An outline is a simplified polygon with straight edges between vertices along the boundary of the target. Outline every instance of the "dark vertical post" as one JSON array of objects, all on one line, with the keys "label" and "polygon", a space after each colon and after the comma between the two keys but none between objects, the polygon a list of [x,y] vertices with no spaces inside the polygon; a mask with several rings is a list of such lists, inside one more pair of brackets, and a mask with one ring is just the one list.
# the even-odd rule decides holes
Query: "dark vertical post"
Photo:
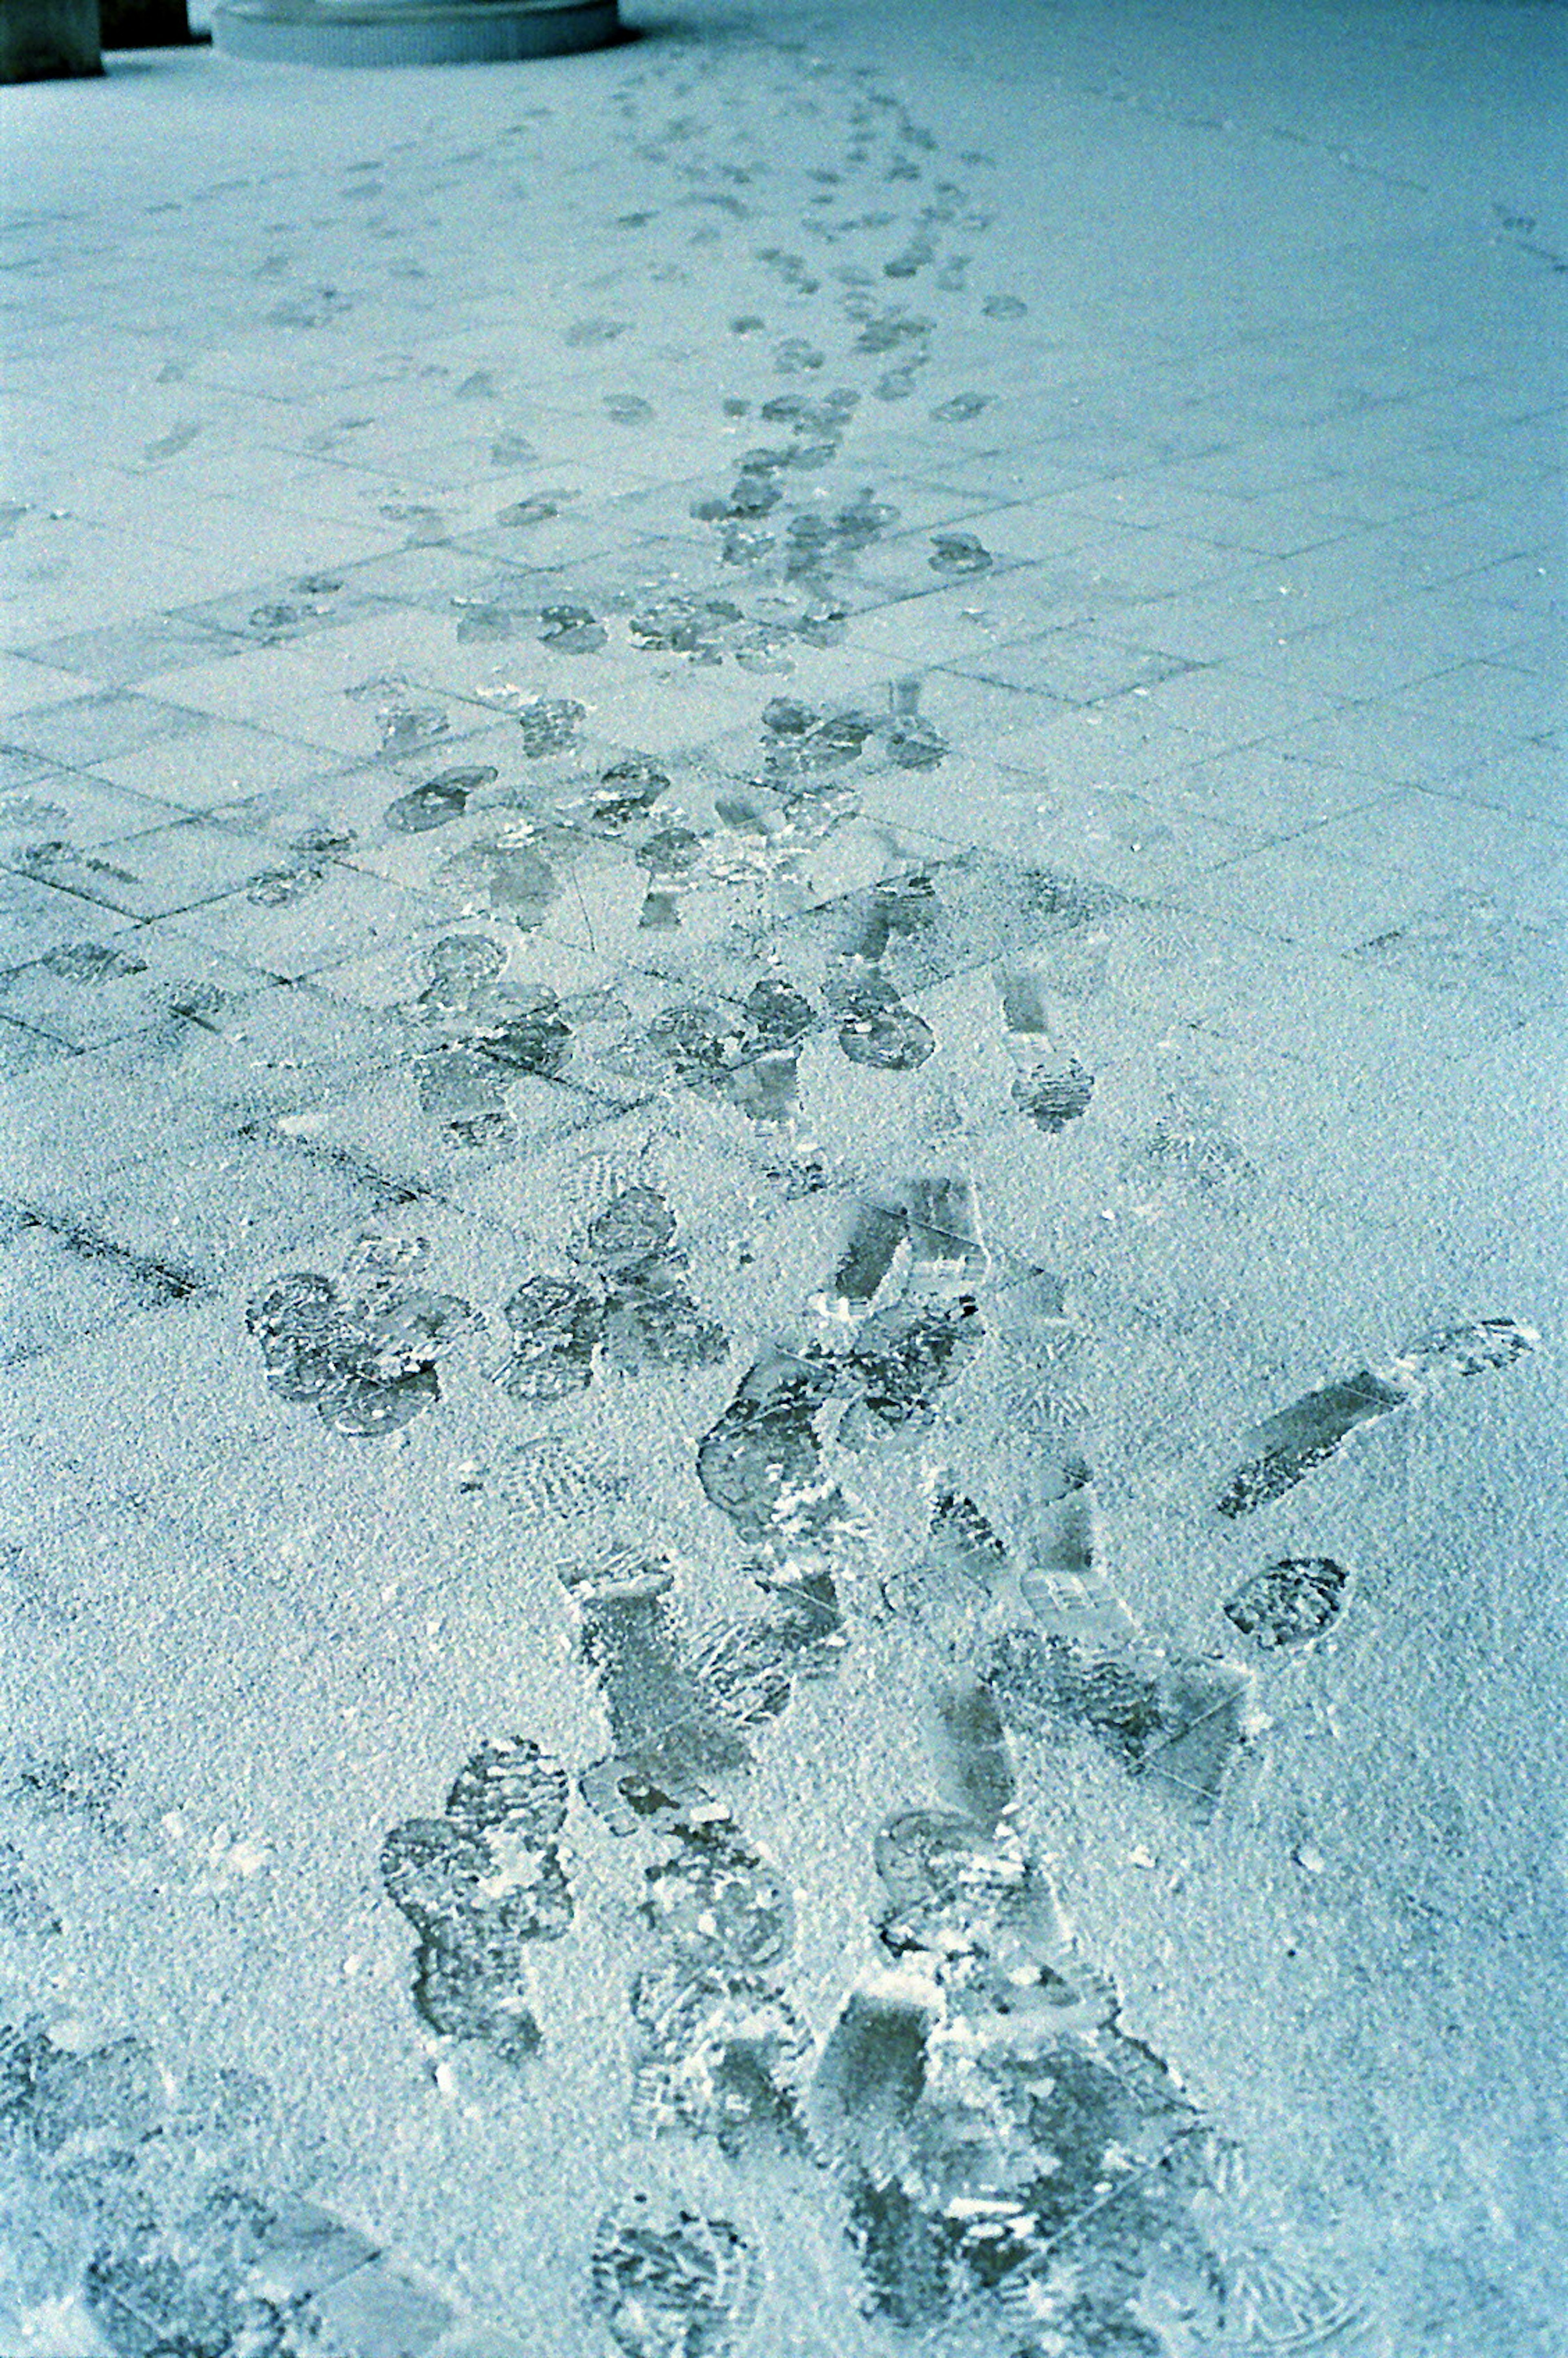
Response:
[{"label": "dark vertical post", "polygon": [[32,80],[102,74],[98,0],[0,0],[0,82],[12,83]]}]

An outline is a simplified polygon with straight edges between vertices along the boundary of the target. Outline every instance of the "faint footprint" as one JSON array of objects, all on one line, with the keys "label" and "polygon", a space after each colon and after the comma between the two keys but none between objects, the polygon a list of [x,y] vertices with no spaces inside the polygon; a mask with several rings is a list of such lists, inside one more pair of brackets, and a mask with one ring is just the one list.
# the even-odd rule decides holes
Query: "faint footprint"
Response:
[{"label": "faint footprint", "polygon": [[471,839],[455,851],[436,871],[436,883],[453,889],[465,914],[477,908],[497,912],[524,932],[539,928],[561,892],[564,870],[569,870],[582,841],[572,829],[542,827],[523,818],[494,834]]},{"label": "faint footprint", "polygon": [[895,351],[907,344],[924,346],[930,337],[934,323],[928,319],[908,315],[899,309],[863,317],[860,334],[856,340],[855,350],[865,353],[879,354]]},{"label": "faint footprint", "polygon": [[922,772],[938,765],[949,749],[938,730],[917,711],[921,683],[916,676],[892,682],[889,688],[890,712],[884,737],[887,752],[896,767]]},{"label": "faint footprint", "polygon": [[146,445],[141,455],[145,464],[157,464],[189,448],[201,431],[200,421],[185,421],[176,425],[163,436]]},{"label": "faint footprint", "polygon": [[1048,1035],[1044,986],[1040,978],[1026,969],[1004,969],[998,976],[1008,1048],[1019,1070],[1011,1090],[1012,1103],[1046,1134],[1057,1134],[1087,1111],[1095,1087],[1094,1076],[1073,1056],[1054,1049]]},{"label": "faint footprint", "polygon": [[624,1497],[629,1482],[607,1455],[582,1446],[572,1446],[552,1433],[502,1448],[487,1461],[470,1460],[459,1468],[459,1492],[487,1498],[522,1521],[581,1521],[616,1505]]},{"label": "faint footprint", "polygon": [[501,511],[496,517],[496,525],[508,528],[524,528],[551,520],[560,514],[562,504],[578,496],[574,491],[553,491],[530,495]]},{"label": "faint footprint", "polygon": [[53,948],[38,961],[44,970],[56,979],[84,986],[103,985],[147,971],[147,962],[130,952],[113,948],[106,945],[68,944]]},{"label": "faint footprint", "polygon": [[351,849],[355,840],[353,833],[341,833],[325,828],[308,828],[294,838],[288,848],[292,857],[288,864],[256,877],[247,890],[245,898],[254,905],[269,907],[293,906],[324,884],[332,858]]},{"label": "faint footprint", "polygon": [[934,407],[930,414],[934,419],[943,422],[964,422],[979,415],[992,403],[993,396],[971,392],[964,392]]},{"label": "faint footprint", "polygon": [[375,681],[344,693],[357,698],[373,698],[382,756],[391,758],[415,753],[449,733],[450,724],[447,712],[440,705],[410,702],[406,683],[395,681]]},{"label": "faint footprint", "polygon": [[[8,2141],[25,2161],[27,2183],[12,2189],[16,2255],[29,2276],[48,2255],[33,2314],[90,2319],[92,2342],[128,2358],[220,2358],[220,2353],[272,2358],[304,2335],[314,2345],[325,2320],[317,2301],[375,2318],[382,2350],[424,2351],[456,2320],[448,2303],[406,2276],[364,2234],[261,2174],[283,2131],[278,2109],[263,2084],[236,2069],[177,2071],[143,2040],[126,2039],[94,2048],[59,2047],[38,2023],[0,2027],[0,2104]],[[81,2348],[82,2333],[66,2325],[63,2347]]]},{"label": "faint footprint", "polygon": [[27,1868],[23,1854],[11,1843],[0,1839],[0,1931],[14,1938],[33,1939],[60,1932],[60,1922],[39,1884]]}]

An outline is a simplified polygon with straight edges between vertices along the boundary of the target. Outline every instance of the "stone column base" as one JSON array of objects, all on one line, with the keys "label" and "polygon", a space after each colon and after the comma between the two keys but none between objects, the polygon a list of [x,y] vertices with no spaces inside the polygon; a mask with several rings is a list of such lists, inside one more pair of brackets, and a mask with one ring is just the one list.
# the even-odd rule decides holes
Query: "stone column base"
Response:
[{"label": "stone column base", "polygon": [[98,0],[0,0],[0,83],[102,73]]},{"label": "stone column base", "polygon": [[570,52],[607,45],[621,37],[617,0],[415,0],[412,5],[395,0],[232,0],[213,10],[214,49],[229,56],[259,61],[346,66],[374,66],[508,60]]}]

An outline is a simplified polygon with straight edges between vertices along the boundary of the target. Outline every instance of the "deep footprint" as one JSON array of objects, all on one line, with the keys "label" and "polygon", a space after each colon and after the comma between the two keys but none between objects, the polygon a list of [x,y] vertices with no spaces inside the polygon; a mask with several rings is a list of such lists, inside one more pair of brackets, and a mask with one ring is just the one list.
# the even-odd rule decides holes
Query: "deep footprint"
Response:
[{"label": "deep footprint", "polygon": [[312,1403],[330,1429],[351,1437],[374,1438],[395,1433],[440,1396],[437,1364],[441,1355],[476,1330],[479,1321],[460,1297],[397,1286],[386,1279],[372,1280],[346,1302],[332,1279],[315,1272],[297,1272],[279,1279],[249,1303],[246,1325],[260,1345],[269,1387],[286,1401]]},{"label": "deep footprint", "polygon": [[697,1468],[703,1492],[744,1539],[754,1542],[765,1538],[787,1511],[791,1500],[812,1487],[820,1466],[821,1446],[813,1420],[838,1386],[837,1369],[827,1357],[779,1355],[759,1363],[745,1377],[726,1410],[699,1443]]},{"label": "deep footprint", "polygon": [[573,1904],[556,1845],[566,1817],[569,1788],[565,1771],[530,1741],[519,1738],[488,1745],[464,1766],[449,1792],[443,1818],[408,1822],[389,1831],[381,1848],[381,1876],[388,1895],[419,1934],[414,1985],[415,2006],[432,2028],[445,2036],[477,2041],[511,2064],[536,2051],[542,2035],[524,1995],[528,1943],[560,1937],[572,1922]]},{"label": "deep footprint", "polygon": [[1339,1616],[1349,1577],[1345,1569],[1328,1557],[1283,1558],[1249,1576],[1225,1602],[1224,1612],[1232,1624],[1265,1651],[1302,1644],[1318,1636]]},{"label": "deep footprint", "polygon": [[1434,1331],[1417,1338],[1379,1369],[1367,1370],[1306,1396],[1251,1429],[1244,1437],[1245,1457],[1216,1503],[1221,1515],[1236,1519],[1279,1497],[1336,1453],[1357,1426],[1417,1403],[1440,1389],[1445,1379],[1503,1368],[1531,1348],[1540,1338],[1534,1330],[1515,1320],[1493,1318]]},{"label": "deep footprint", "polygon": [[844,1364],[842,1384],[858,1393],[841,1422],[838,1437],[849,1447],[861,1447],[887,1435],[928,1425],[935,1412],[938,1392],[957,1379],[979,1351],[985,1337],[977,1300],[967,1293],[952,1303],[897,1303],[864,1320]]},{"label": "deep footprint", "polygon": [[871,2308],[898,2326],[925,2331],[995,2295],[997,2326],[1029,2316],[1057,2338],[1020,2347],[1159,2353],[1136,2314],[1168,2270],[1173,2282],[1212,2272],[1174,2161],[1198,2117],[1164,2064],[1117,2028],[1115,2002],[1071,1953],[1053,1898],[1006,1823],[992,1835],[961,1813],[918,1811],[891,1818],[875,1845],[883,1898],[876,1929],[895,1972],[869,1977],[851,1996],[827,2044],[815,2083],[812,2112],[820,2156],[838,2171]]},{"label": "deep footprint", "polygon": [[728,1337],[722,1326],[706,1316],[678,1277],[685,1257],[674,1250],[676,1220],[664,1198],[653,1188],[635,1185],[623,1191],[590,1224],[586,1239],[588,1257],[599,1269],[604,1288],[603,1350],[607,1364],[629,1372],[672,1368],[685,1369],[717,1364],[728,1354]]},{"label": "deep footprint", "polygon": [[637,1978],[632,2008],[644,2044],[638,2066],[638,2101],[644,2125],[655,2131],[677,2126],[711,2136],[731,2155],[758,2142],[794,2144],[798,2136],[797,2085],[809,2036],[778,1985],[793,1934],[793,1910],[787,1890],[773,1869],[724,1812],[711,1807],[683,1812],[666,1825],[667,1854],[647,1871],[643,1915],[656,1945],[658,1961]]},{"label": "deep footprint", "polygon": [[[797,2136],[795,2090],[807,2037],[777,1983],[791,1934],[792,1909],[782,1881],[740,1831],[727,1804],[711,1799],[716,1782],[742,1777],[750,1766],[749,1733],[785,1707],[802,1650],[820,1633],[795,1615],[766,1617],[693,1664],[665,1603],[674,1580],[671,1566],[628,1550],[612,1550],[568,1574],[568,1585],[583,1615],[583,1657],[597,1671],[618,1751],[582,1776],[583,1796],[617,1834],[651,1833],[659,1852],[646,1870],[643,1910],[653,1955],[634,1980],[631,2006],[637,2037],[634,2104],[641,2126],[653,2134],[675,2128],[712,2136],[730,2154],[760,2136],[773,2143]],[[720,1675],[744,1664],[740,1680]]]},{"label": "deep footprint", "polygon": [[827,996],[840,1022],[838,1037],[841,1051],[852,1062],[881,1070],[910,1071],[925,1064],[935,1051],[936,1038],[924,1019],[903,1002],[895,986],[873,967],[858,968],[846,962],[829,979]]},{"label": "deep footprint", "polygon": [[[979,1662],[985,1692],[1003,1725],[1046,1736],[1087,1735],[1125,1772],[1156,1787],[1165,1799],[1201,1823],[1211,1817],[1246,1730],[1250,1685],[1247,1675],[1225,1663],[1173,1653],[1145,1639],[1096,1559],[1092,1494],[1087,1468],[1070,1459],[1024,1523],[1017,1561],[973,1502],[950,1490],[939,1494],[934,1505],[926,1561],[893,1587],[901,1606],[941,1628],[956,1614],[964,1636],[957,1642]],[[998,1635],[981,1635],[1000,1608],[1011,1617]]]}]

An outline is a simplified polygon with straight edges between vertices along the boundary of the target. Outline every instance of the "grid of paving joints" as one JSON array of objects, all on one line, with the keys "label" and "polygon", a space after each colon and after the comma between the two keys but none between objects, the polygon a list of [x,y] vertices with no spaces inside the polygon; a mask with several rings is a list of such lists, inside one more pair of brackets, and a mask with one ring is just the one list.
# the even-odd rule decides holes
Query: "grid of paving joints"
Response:
[{"label": "grid of paving joints", "polygon": [[[1346,1800],[1324,1729],[1378,1674],[1407,1467],[1472,1468],[1545,1384],[1543,1249],[1437,1229],[1446,1266],[1367,1244],[1416,1161],[1499,1087],[1531,1124],[1561,1028],[1563,845],[1541,365],[1556,274],[1522,214],[1449,233],[1476,293],[1468,349],[1391,254],[1406,333],[1325,244],[1310,300],[1208,287],[1199,326],[1154,297],[1075,303],[1024,233],[1019,173],[933,126],[885,76],[770,37],[715,38],[496,78],[433,105],[438,130],[340,168],[275,135],[251,174],[158,197],[140,222],[25,222],[27,258],[61,265],[17,478],[0,793],[0,1035],[19,1111],[5,1139],[6,1439],[29,1477],[5,1563],[33,1728],[4,1769],[0,1915],[11,1939],[5,2115],[27,2230],[6,2323],[39,2358],[746,2352],[1399,2352],[1454,2255],[1376,2251],[1378,2022],[1324,2033],[1281,1967],[1253,1973],[1249,1886],[1343,1891]],[[1475,2276],[1509,2358],[1546,2348],[1529,2265]],[[60,432],[73,328],[109,303],[135,384],[89,374]],[[1374,235],[1401,176],[1357,171],[1342,233]],[[1054,95],[1058,138],[1099,143],[1108,100]],[[1386,1971],[1411,1926],[1393,1910],[1356,1969]],[[1246,2083],[1271,2005],[1295,2041]],[[515,253],[540,255],[538,311],[520,318]],[[1301,1109],[1329,1103],[1350,1152],[1326,1151]]]}]

